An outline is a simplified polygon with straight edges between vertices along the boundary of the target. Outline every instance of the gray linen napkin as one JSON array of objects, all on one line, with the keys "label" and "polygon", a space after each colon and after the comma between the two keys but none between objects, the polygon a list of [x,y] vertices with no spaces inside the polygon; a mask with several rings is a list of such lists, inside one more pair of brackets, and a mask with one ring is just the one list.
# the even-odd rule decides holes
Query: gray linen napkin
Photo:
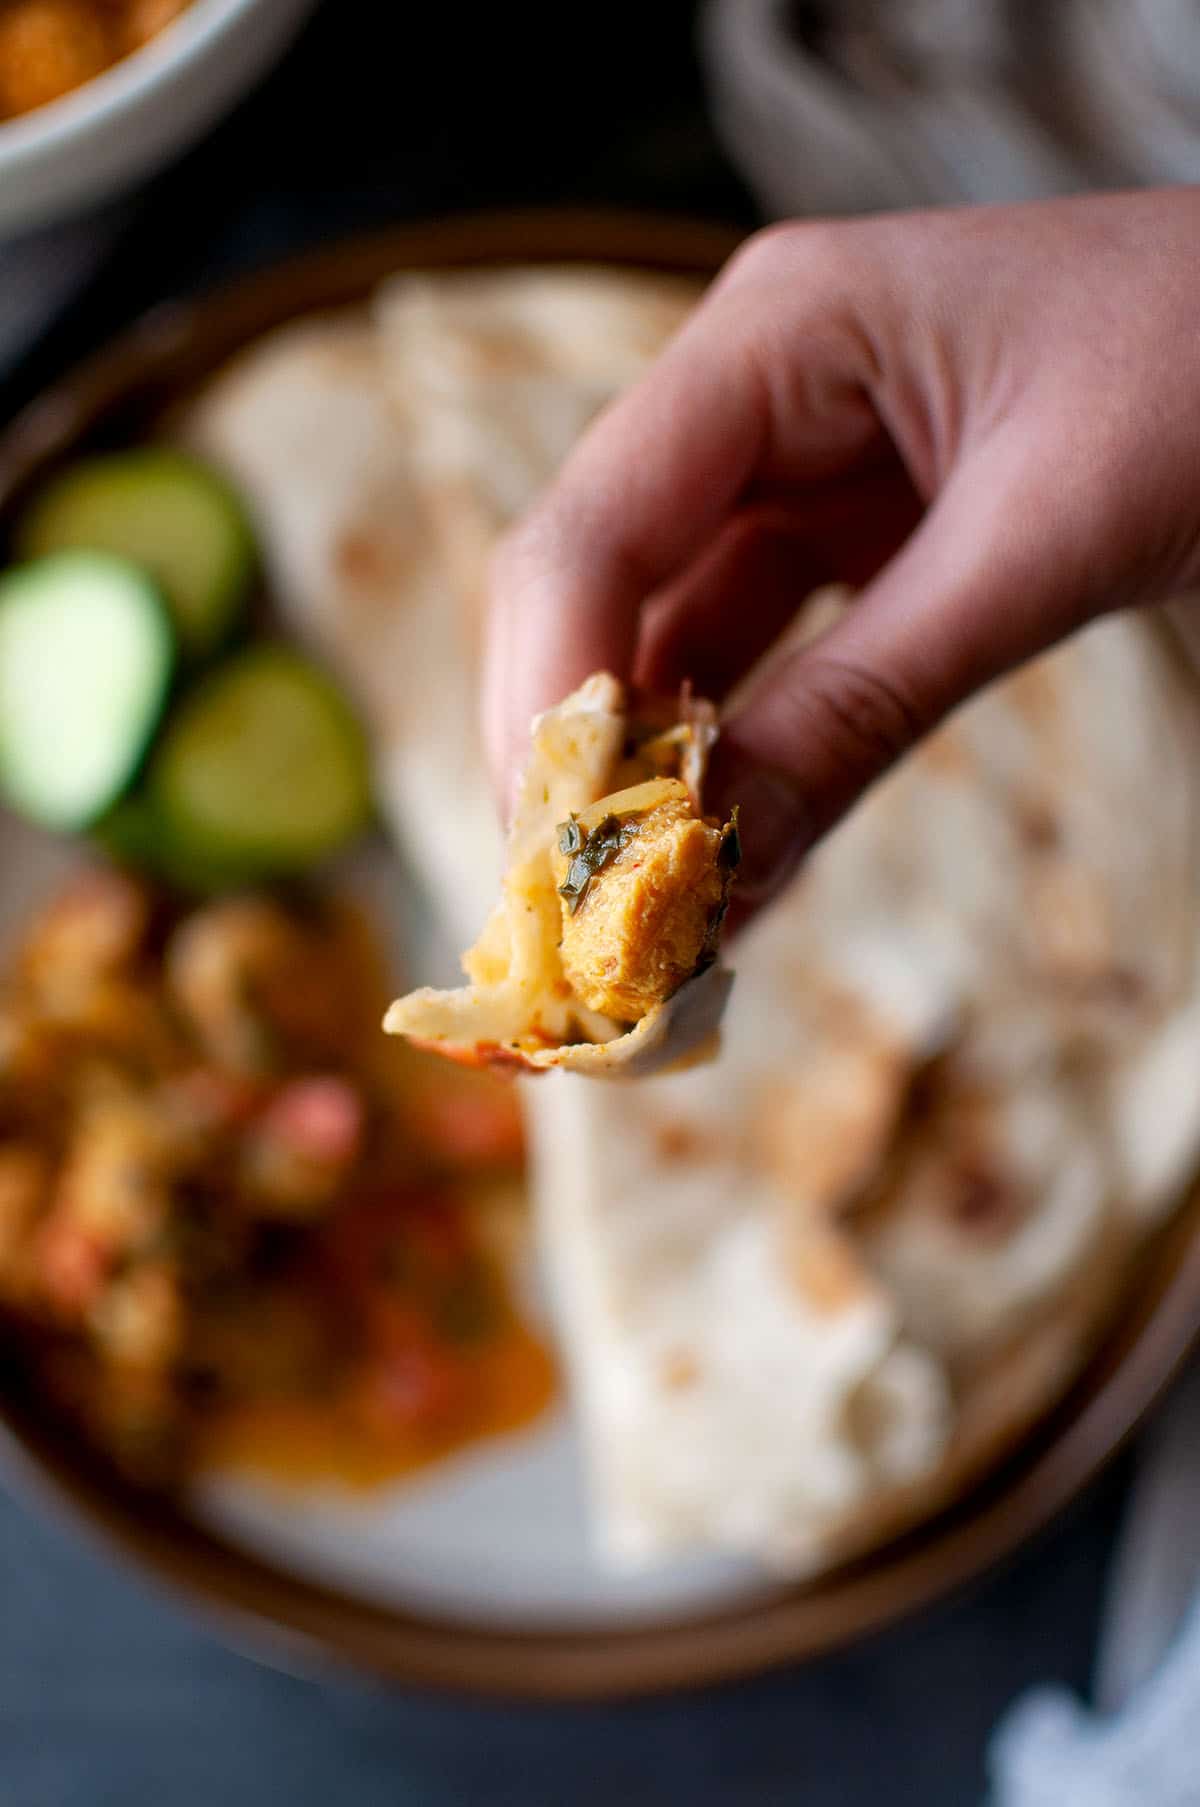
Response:
[{"label": "gray linen napkin", "polygon": [[1021,1699],[1000,1723],[989,1750],[994,1807],[1196,1807],[1200,1800],[1200,1524],[1200,1367],[1198,1363],[1171,1399],[1144,1446],[1126,1529],[1114,1565],[1097,1669],[1095,1713],[1087,1711],[1064,1689],[1037,1690]]}]

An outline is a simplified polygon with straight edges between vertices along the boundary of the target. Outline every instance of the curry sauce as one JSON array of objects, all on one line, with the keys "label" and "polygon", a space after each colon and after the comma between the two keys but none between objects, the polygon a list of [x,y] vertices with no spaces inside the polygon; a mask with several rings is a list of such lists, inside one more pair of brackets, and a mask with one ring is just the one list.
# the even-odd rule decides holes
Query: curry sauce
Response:
[{"label": "curry sauce", "polygon": [[0,1003],[0,1325],[43,1395],[135,1479],[171,1485],[198,1464],[235,1463],[299,1480],[337,1475],[358,1485],[408,1472],[478,1438],[517,1428],[537,1415],[555,1390],[551,1359],[520,1311],[512,1282],[523,1226],[521,1121],[510,1086],[426,1058],[378,1033],[387,985],[364,921],[350,906],[327,899],[243,895],[183,910],[145,885],[106,869],[88,874],[42,912],[18,948]]}]

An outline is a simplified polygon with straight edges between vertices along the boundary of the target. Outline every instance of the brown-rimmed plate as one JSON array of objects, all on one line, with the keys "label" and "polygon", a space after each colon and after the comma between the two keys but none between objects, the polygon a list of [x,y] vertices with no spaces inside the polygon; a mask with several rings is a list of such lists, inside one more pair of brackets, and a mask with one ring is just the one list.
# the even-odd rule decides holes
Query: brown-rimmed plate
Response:
[{"label": "brown-rimmed plate", "polygon": [[[1186,1357],[1200,1319],[1200,1198],[1198,1194],[1142,1255],[1116,1324],[1073,1389],[1024,1442],[963,1498],[903,1537],[803,1586],[773,1586],[735,1575],[683,1610],[664,1597],[656,1612],[515,1620],[367,1602],[360,1591],[329,1585],[206,1529],[184,1510],[130,1489],[43,1419],[17,1373],[0,1370],[0,1424],[11,1467],[58,1497],[128,1555],[282,1659],[333,1655],[400,1680],[502,1695],[561,1699],[621,1695],[719,1679],[824,1651],[936,1597],[1005,1554],[1062,1508],[1125,1439]],[[404,229],[312,254],[190,303],[164,306],[40,398],[0,437],[0,516],[10,513],[55,463],[85,446],[134,440],[151,420],[253,338],[297,314],[354,304],[397,268],[582,260],[707,275],[734,242],[719,228],[657,219],[550,214],[466,219]],[[6,836],[8,890],[21,843]]]}]

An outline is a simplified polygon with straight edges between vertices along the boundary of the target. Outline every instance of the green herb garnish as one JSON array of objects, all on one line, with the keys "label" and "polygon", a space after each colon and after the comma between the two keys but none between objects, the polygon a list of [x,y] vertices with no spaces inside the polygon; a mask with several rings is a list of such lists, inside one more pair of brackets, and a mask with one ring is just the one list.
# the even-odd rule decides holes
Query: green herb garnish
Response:
[{"label": "green herb garnish", "polygon": [[623,822],[616,816],[608,815],[584,838],[575,816],[557,828],[560,852],[571,856],[565,878],[558,888],[558,892],[567,902],[569,913],[573,915],[583,902],[591,882],[638,833],[640,824],[635,818]]}]

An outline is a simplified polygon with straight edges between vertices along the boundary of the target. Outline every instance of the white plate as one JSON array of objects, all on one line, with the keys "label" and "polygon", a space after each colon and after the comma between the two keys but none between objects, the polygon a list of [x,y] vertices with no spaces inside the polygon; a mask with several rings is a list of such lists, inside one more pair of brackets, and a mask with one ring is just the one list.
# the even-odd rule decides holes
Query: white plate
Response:
[{"label": "white plate", "polygon": [[363,1494],[326,1486],[298,1491],[245,1475],[209,1476],[194,1492],[192,1508],[198,1520],[222,1538],[279,1567],[377,1606],[394,1606],[443,1620],[506,1629],[633,1625],[697,1616],[765,1590],[757,1570],[745,1563],[713,1558],[621,1571],[602,1562],[590,1536],[579,1437],[568,1408],[560,1406],[528,1431],[477,1445],[412,1479]]}]

